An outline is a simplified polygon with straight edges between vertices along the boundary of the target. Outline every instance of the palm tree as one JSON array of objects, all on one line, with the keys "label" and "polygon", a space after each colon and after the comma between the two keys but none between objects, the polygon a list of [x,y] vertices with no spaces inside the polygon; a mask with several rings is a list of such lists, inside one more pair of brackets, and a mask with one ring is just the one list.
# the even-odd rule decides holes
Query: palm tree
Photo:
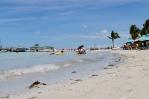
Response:
[{"label": "palm tree", "polygon": [[140,31],[140,29],[135,25],[131,25],[129,32],[131,36],[132,39],[134,40],[139,37]]},{"label": "palm tree", "polygon": [[149,33],[149,19],[147,19],[143,25],[143,27],[141,31],[141,35],[145,35]]},{"label": "palm tree", "polygon": [[144,27],[143,27],[141,31],[140,32],[141,37],[142,35],[146,35],[146,32],[144,31],[146,31]]},{"label": "palm tree", "polygon": [[119,34],[115,32],[112,30],[111,34],[112,35],[107,37],[112,40],[112,46],[114,49],[114,43],[115,39],[120,38]]}]

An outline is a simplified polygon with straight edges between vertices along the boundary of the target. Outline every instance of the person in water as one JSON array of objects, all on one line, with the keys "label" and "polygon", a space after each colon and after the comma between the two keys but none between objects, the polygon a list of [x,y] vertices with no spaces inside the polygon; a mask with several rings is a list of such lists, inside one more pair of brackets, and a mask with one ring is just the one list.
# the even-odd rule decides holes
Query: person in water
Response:
[{"label": "person in water", "polygon": [[78,52],[78,54],[86,54],[86,49],[85,51],[84,45],[82,45],[77,48]]},{"label": "person in water", "polygon": [[61,50],[62,55],[64,52],[64,50]]},{"label": "person in water", "polygon": [[64,54],[64,50],[60,50],[62,51],[50,53],[50,55],[60,55]]},{"label": "person in water", "polygon": [[61,53],[64,53],[64,50],[62,50]]}]

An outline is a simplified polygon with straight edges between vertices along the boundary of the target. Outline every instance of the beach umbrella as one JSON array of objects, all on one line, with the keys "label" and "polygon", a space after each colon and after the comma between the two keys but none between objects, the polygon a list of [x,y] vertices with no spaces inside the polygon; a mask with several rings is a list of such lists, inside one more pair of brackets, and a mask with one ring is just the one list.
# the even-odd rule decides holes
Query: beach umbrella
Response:
[{"label": "beach umbrella", "polygon": [[82,49],[84,46],[85,45],[81,45],[76,49]]},{"label": "beach umbrella", "polygon": [[148,41],[149,39],[149,35],[144,35],[138,39],[140,40],[138,41]]},{"label": "beach umbrella", "polygon": [[133,39],[129,38],[128,39],[127,43],[133,43],[135,41]]},{"label": "beach umbrella", "polygon": [[149,38],[149,34],[146,34],[146,39],[148,42]]}]

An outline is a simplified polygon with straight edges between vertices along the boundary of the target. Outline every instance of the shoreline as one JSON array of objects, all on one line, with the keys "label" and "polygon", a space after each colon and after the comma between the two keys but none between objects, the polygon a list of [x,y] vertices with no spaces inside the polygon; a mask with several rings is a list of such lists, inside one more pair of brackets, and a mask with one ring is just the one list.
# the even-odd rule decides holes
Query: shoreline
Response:
[{"label": "shoreline", "polygon": [[[46,84],[51,86],[57,84],[64,84],[68,82],[70,83],[74,83],[73,81],[83,80],[87,78],[91,75],[96,76],[97,72],[99,75],[107,69],[106,66],[111,64],[118,60],[119,55],[110,53],[109,51],[101,51],[99,52],[94,52],[93,55],[95,54],[95,57],[93,56],[92,58],[96,58],[94,59],[89,60],[91,58],[86,58],[91,56],[83,56],[77,57],[82,60],[80,57],[84,57],[83,59],[87,60],[88,60],[87,64],[86,62],[84,62],[77,66],[77,63],[76,66],[72,66],[56,70],[57,71],[52,71],[39,74],[37,73],[31,75],[17,76],[13,78],[13,77],[8,79],[8,80],[1,81],[0,83],[2,86],[0,87],[1,89],[0,97],[6,94],[9,94],[10,96],[15,94],[19,94],[18,92],[25,90],[27,90],[27,87],[32,83],[37,80],[42,82],[46,83]],[[90,63],[91,60],[93,60],[94,61]],[[110,68],[113,67],[112,65]],[[107,61],[106,63],[104,62]],[[98,53],[96,54],[94,53]],[[97,56],[98,55],[100,56]]]},{"label": "shoreline", "polygon": [[[104,73],[98,74],[93,74],[82,80],[83,79],[76,79],[66,83],[60,84],[41,86],[43,85],[38,86],[41,88],[34,88],[21,93],[22,94],[12,95],[7,99],[100,99],[98,98],[105,99],[148,99],[149,95],[148,96],[149,87],[148,82],[149,84],[149,67],[147,66],[149,59],[146,58],[149,53],[149,51],[128,51],[120,50],[122,51],[117,50],[113,50],[112,53],[120,54],[122,58],[121,57],[121,61],[117,64],[115,64],[114,68],[106,69]],[[113,67],[113,65],[109,66],[107,67]]]}]

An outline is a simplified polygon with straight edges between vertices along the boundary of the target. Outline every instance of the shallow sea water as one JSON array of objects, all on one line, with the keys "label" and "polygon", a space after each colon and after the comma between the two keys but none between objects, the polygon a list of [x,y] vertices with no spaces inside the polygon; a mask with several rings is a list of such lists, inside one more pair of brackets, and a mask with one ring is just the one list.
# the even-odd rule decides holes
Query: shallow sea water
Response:
[{"label": "shallow sea water", "polygon": [[83,77],[93,74],[96,74],[96,72],[102,71],[105,66],[114,62],[119,58],[119,55],[111,53],[107,51],[100,51],[98,52],[89,52],[85,55],[78,55],[73,52],[67,52],[63,55],[50,55],[46,52],[42,53],[34,53],[30,52],[26,53],[0,53],[0,93],[5,93],[3,94],[10,93],[15,93],[26,88],[28,86],[33,82],[37,80],[44,82],[48,84],[54,84],[77,79],[83,79]]}]

